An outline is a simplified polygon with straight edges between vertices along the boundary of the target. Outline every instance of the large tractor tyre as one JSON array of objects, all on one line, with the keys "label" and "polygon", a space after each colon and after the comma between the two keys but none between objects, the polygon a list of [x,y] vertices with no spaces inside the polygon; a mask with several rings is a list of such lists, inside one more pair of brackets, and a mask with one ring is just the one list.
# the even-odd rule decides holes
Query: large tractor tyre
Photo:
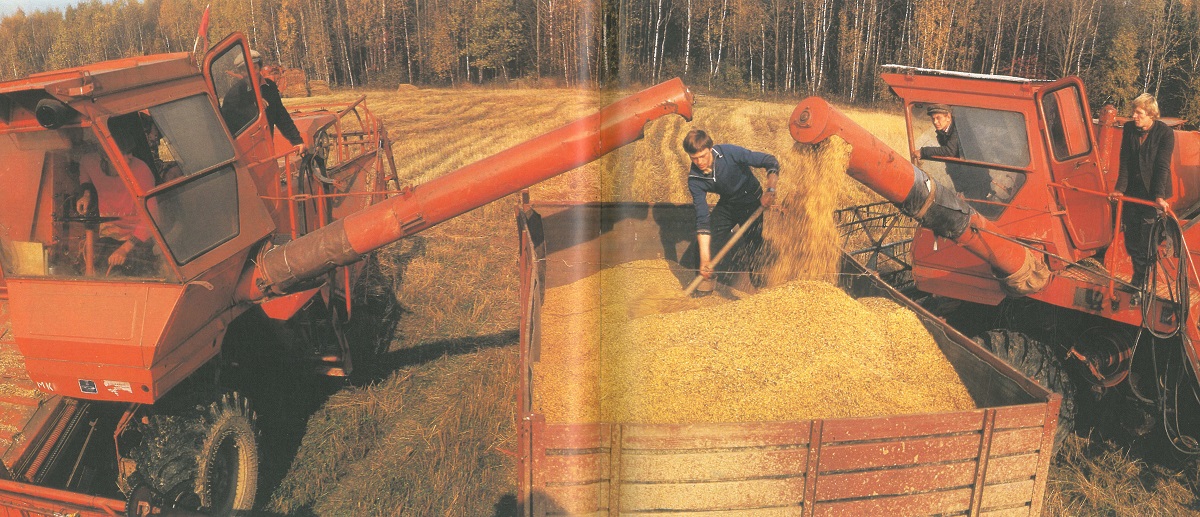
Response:
[{"label": "large tractor tyre", "polygon": [[150,416],[141,445],[130,452],[141,478],[159,493],[168,507],[205,512],[214,515],[235,515],[249,512],[253,507],[257,489],[259,453],[255,423],[256,417],[247,399],[235,392],[228,392],[208,404],[195,404],[176,411],[165,411]]},{"label": "large tractor tyre", "polygon": [[1074,430],[1076,413],[1076,391],[1059,357],[1048,347],[1041,342],[1031,338],[1022,333],[1005,329],[1000,329],[985,332],[975,338],[976,341],[1019,371],[1031,378],[1047,389],[1060,394],[1062,399],[1054,445],[1056,452],[1063,442]]}]

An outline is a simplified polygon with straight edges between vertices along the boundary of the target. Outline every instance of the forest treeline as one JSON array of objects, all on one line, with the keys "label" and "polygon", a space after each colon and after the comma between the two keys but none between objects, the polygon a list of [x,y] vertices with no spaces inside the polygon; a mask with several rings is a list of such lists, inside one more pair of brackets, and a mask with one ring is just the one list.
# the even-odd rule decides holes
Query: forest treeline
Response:
[{"label": "forest treeline", "polygon": [[232,31],[242,31],[268,59],[340,86],[393,87],[397,84],[448,85],[517,80],[540,84],[611,86],[649,84],[675,76],[710,90],[732,93],[820,94],[859,104],[888,98],[878,74],[885,63],[1046,79],[1078,74],[1086,81],[1093,106],[1108,102],[1123,105],[1143,90],[1158,94],[1165,113],[1200,121],[1200,2],[1193,0],[116,0],[112,3],[93,0],[60,10],[13,13],[0,21],[0,78],[10,79],[41,71],[131,55],[191,50],[204,7],[212,2],[211,33],[214,42]]}]

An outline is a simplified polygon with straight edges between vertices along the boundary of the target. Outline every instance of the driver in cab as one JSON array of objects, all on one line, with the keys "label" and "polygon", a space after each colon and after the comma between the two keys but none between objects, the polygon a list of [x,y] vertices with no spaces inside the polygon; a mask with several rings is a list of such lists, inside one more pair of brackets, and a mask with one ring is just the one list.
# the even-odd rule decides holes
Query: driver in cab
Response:
[{"label": "driver in cab", "polygon": [[[106,264],[107,274],[115,270],[131,274],[141,266],[150,263],[152,248],[150,243],[151,231],[137,213],[135,198],[107,158],[102,152],[90,152],[79,159],[79,186],[76,192],[74,207],[79,216],[100,218],[99,233],[95,246],[95,259],[97,264]],[[113,131],[113,136],[137,182],[145,189],[152,188],[155,184],[153,175],[146,163],[132,155],[137,136],[127,131]]]}]

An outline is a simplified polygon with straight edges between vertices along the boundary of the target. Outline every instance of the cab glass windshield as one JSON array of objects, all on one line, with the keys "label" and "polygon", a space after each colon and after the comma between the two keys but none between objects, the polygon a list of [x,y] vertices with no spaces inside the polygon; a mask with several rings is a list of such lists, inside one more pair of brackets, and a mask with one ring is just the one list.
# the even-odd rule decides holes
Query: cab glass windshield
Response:
[{"label": "cab glass windshield", "polygon": [[0,135],[0,153],[5,163],[0,169],[5,185],[0,191],[0,259],[6,277],[84,277],[97,280],[137,279],[166,279],[171,273],[164,265],[162,251],[153,237],[152,226],[139,207],[137,193],[154,188],[158,181],[155,171],[138,155],[145,151],[146,141],[137,113],[130,117],[115,117],[109,127],[122,154],[111,156],[103,149],[91,128],[71,127]]},{"label": "cab glass windshield", "polygon": [[926,103],[912,103],[910,113],[914,137],[914,154],[920,157],[919,166],[944,186],[954,188],[981,214],[990,219],[996,219],[1003,213],[1025,183],[1025,174],[1008,168],[1027,168],[1031,161],[1025,117],[1022,113],[973,107]]}]

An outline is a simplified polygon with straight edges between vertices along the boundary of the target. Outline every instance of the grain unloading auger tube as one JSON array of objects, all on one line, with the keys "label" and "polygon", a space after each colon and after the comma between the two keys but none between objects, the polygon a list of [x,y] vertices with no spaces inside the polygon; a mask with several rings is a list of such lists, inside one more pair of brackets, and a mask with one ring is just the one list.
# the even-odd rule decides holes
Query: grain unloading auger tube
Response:
[{"label": "grain unloading auger tube", "polygon": [[306,280],[318,277],[333,268],[355,262],[366,253],[597,159],[611,151],[641,138],[645,124],[665,115],[676,114],[691,121],[693,95],[680,79],[675,78],[617,101],[595,113],[419,186],[408,188],[397,196],[350,215],[300,238],[264,252],[253,271],[245,276],[239,287],[240,296],[250,300],[292,292]]},{"label": "grain unloading auger tube", "polygon": [[941,187],[919,168],[912,164],[862,127],[818,97],[809,97],[797,105],[789,120],[789,131],[797,142],[814,145],[836,134],[852,146],[847,174],[893,203],[904,213],[912,217],[940,237],[949,239],[988,263],[1006,291],[1012,295],[1021,296],[1039,292],[1050,282],[1051,273],[1044,259],[1031,253],[1027,248],[1009,240],[989,221],[974,210],[951,189]]}]

